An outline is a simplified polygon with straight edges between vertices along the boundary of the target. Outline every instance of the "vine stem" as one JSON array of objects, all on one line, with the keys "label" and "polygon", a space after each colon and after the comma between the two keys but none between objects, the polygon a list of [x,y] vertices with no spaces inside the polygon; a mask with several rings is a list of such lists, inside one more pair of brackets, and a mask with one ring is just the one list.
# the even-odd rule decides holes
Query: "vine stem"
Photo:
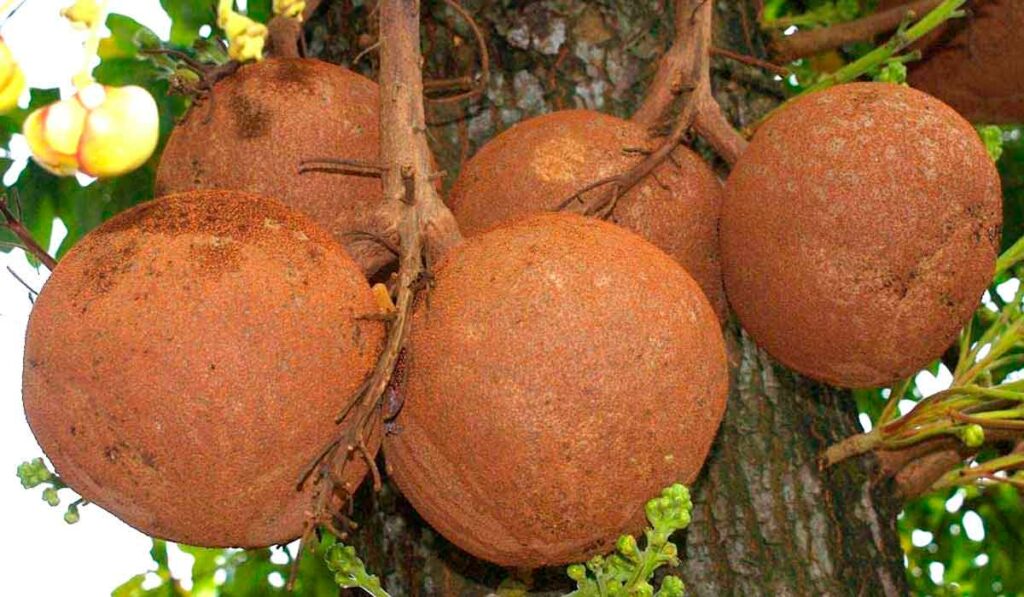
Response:
[{"label": "vine stem", "polygon": [[772,54],[778,61],[787,62],[813,55],[851,43],[868,40],[879,34],[894,30],[906,19],[908,14],[920,15],[932,10],[944,0],[917,0],[912,2],[867,16],[857,20],[822,28],[800,31],[789,36],[775,35],[770,46]]}]

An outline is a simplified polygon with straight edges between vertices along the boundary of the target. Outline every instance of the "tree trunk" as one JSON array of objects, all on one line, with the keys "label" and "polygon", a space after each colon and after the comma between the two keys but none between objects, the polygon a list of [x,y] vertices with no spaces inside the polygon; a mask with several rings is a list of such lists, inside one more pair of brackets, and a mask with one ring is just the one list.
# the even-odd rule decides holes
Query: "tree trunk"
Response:
[{"label": "tree trunk", "polygon": [[[818,470],[817,457],[826,446],[858,431],[857,410],[851,394],[799,378],[761,353],[734,323],[726,327],[733,375],[728,410],[705,470],[692,489],[695,503],[693,524],[679,540],[684,561],[679,570],[693,595],[905,595],[903,559],[895,524],[900,505],[888,487],[871,484],[870,459],[851,461],[829,471]],[[627,117],[636,107],[655,68],[657,57],[671,41],[671,2],[664,0],[549,0],[534,2],[463,0],[488,39],[492,75],[484,99],[427,108],[435,152],[451,183],[461,163],[489,138],[518,120],[555,109],[586,107]],[[434,533],[392,487],[386,485],[379,495],[364,489],[358,497],[353,518],[363,525],[353,542],[392,595],[483,595],[494,591],[511,573],[471,558]],[[479,70],[472,32],[442,1],[424,1],[425,78],[459,77]],[[335,0],[325,3],[307,28],[308,47],[312,55],[347,65],[375,36],[361,1]],[[715,96],[738,127],[749,124],[781,101],[780,83],[756,68],[715,57]],[[717,0],[715,45],[746,54],[763,56],[764,42],[757,32],[752,1]],[[515,576],[539,592],[570,588],[562,568]],[[377,58],[371,54],[355,67],[373,77]]]}]

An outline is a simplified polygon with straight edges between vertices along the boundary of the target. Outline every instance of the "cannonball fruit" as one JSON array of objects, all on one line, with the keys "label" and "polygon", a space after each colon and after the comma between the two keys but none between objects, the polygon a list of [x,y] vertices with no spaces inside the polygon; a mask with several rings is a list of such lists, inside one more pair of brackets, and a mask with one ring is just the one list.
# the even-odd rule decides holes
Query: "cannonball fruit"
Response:
[{"label": "cannonball fruit", "polygon": [[808,376],[840,386],[882,386],[911,374],[942,354],[974,310],[993,273],[1001,223],[1001,192],[998,174],[974,128],[951,108],[923,92],[892,84],[856,82],[799,98],[763,123],[727,181],[721,228],[723,268],[728,299],[746,330],[766,350],[785,365]]},{"label": "cannonball fruit", "polygon": [[155,182],[156,195],[199,189],[235,189],[274,198],[309,215],[347,248],[354,260],[369,271],[391,258],[387,250],[375,243],[354,239],[346,234],[357,230],[383,234],[390,220],[381,210],[386,206],[379,179],[318,171],[299,174],[300,162],[324,157],[376,162],[378,158],[378,89],[375,83],[342,67],[311,59],[270,59],[242,66],[237,73],[215,84],[211,98],[200,104],[172,132],[161,159]]},{"label": "cannonball fruit", "polygon": [[[28,324],[23,382],[24,406],[32,430],[61,477],[80,494],[146,534],[192,545],[256,547],[286,542],[300,536],[310,501],[310,483],[297,492],[298,477],[339,430],[333,421],[374,365],[383,336],[381,323],[356,319],[378,309],[364,276],[336,242],[310,220],[278,202],[239,192],[202,191],[169,196],[140,205],[116,216],[83,238],[61,261],[42,290]],[[349,467],[349,482],[358,483],[366,467]]]},{"label": "cannonball fruit", "polygon": [[525,217],[474,237],[449,252],[436,269],[434,288],[414,309],[403,392],[405,403],[396,420],[399,433],[385,438],[385,453],[397,485],[425,519],[448,539],[475,556],[506,566],[532,567],[578,561],[611,548],[620,533],[638,531],[644,523],[644,503],[673,482],[692,483],[701,467],[724,412],[728,388],[726,355],[717,317],[695,281],[671,257],[636,235],[612,224],[576,215],[547,213]]},{"label": "cannonball fruit", "polygon": [[[938,97],[973,122],[1007,124],[1024,122],[1024,37],[1024,3],[1019,0],[988,0],[969,3],[969,16],[948,22],[937,34],[926,39],[923,59],[909,64],[908,82],[914,87]],[[881,0],[879,11],[907,3],[901,0]]]},{"label": "cannonball fruit", "polygon": [[[449,204],[464,234],[474,235],[516,216],[555,209],[562,201],[589,184],[627,171],[643,157],[640,152],[654,148],[646,130],[640,125],[608,115],[586,110],[566,110],[532,118],[516,125],[492,139],[466,164],[452,189]],[[724,317],[726,306],[722,285],[718,251],[718,220],[722,187],[709,167],[694,152],[680,146],[663,165],[621,197],[609,219],[643,236],[681,263],[699,283],[719,315]],[[584,194],[585,201],[610,191],[608,186]]]}]

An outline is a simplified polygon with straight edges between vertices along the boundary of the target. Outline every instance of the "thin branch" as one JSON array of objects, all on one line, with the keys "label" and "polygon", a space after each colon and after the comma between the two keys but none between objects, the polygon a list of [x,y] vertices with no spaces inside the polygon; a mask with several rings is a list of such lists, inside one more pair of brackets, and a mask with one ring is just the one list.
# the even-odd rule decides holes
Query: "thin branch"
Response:
[{"label": "thin branch", "polygon": [[[56,266],[56,260],[48,254],[46,250],[36,241],[31,233],[23,224],[10,208],[7,195],[0,195],[0,212],[4,219],[2,226],[7,228],[19,239],[25,250],[33,256],[48,269],[52,271]],[[16,193],[15,191],[16,202],[18,202]]]},{"label": "thin branch", "polygon": [[800,31],[788,36],[776,34],[770,44],[772,55],[781,62],[788,62],[856,42],[869,40],[876,36],[896,29],[911,14],[919,16],[932,10],[940,4],[943,0],[916,0],[907,4],[869,15],[857,20],[822,28]]},{"label": "thin branch", "polygon": [[774,63],[751,56],[731,51],[723,48],[713,47],[710,54],[723,57],[738,62],[757,67],[777,75],[784,77],[790,75],[790,70],[787,68]]},{"label": "thin branch", "polygon": [[[560,203],[558,209],[565,209],[575,202],[581,202],[583,194],[600,186],[609,185],[613,188],[602,197],[590,205],[585,206],[583,214],[593,216],[608,217],[619,199],[638,183],[649,175],[653,175],[654,170],[665,161],[682,141],[694,122],[698,107],[697,102],[689,102],[684,108],[667,139],[655,150],[625,173],[591,183]],[[703,80],[700,85],[707,85],[707,81]],[[699,89],[694,92],[695,96],[700,93]]]}]

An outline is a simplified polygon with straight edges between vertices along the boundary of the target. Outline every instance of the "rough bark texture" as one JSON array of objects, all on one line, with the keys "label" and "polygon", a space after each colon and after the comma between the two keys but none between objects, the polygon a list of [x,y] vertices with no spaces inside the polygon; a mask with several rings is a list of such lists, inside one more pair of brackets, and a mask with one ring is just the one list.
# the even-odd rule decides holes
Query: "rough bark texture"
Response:
[{"label": "rough bark texture", "polygon": [[[822,474],[816,459],[825,446],[858,430],[856,408],[850,394],[809,382],[773,363],[733,326],[726,331],[732,347],[733,382],[727,415],[703,475],[694,486],[695,522],[679,541],[685,555],[680,571],[694,595],[896,595],[906,593],[902,558],[894,521],[901,506],[887,486],[873,487],[866,462],[850,462]],[[493,72],[486,96],[477,101],[427,109],[436,158],[452,180],[462,162],[490,137],[520,119],[559,108],[588,107],[627,117],[637,105],[671,36],[671,2],[652,0],[550,0],[534,2],[464,1],[488,37]],[[454,548],[426,526],[394,489],[387,485],[379,495],[364,490],[356,504],[354,518],[364,525],[355,542],[372,570],[380,574],[387,589],[394,595],[483,595],[494,591],[511,573],[476,560]],[[306,30],[311,53],[346,65],[375,38],[375,28],[366,22],[366,10],[347,0],[325,2]],[[470,32],[440,0],[425,2],[424,41],[427,78],[459,77],[473,71],[477,62]],[[735,125],[745,126],[778,103],[782,96],[771,76],[721,57],[713,58],[715,95]],[[717,0],[715,46],[764,57],[764,41],[755,30],[754,1]],[[562,569],[536,572],[527,578],[534,590],[560,591],[569,588]],[[358,66],[372,77],[378,61],[372,54]]]}]

